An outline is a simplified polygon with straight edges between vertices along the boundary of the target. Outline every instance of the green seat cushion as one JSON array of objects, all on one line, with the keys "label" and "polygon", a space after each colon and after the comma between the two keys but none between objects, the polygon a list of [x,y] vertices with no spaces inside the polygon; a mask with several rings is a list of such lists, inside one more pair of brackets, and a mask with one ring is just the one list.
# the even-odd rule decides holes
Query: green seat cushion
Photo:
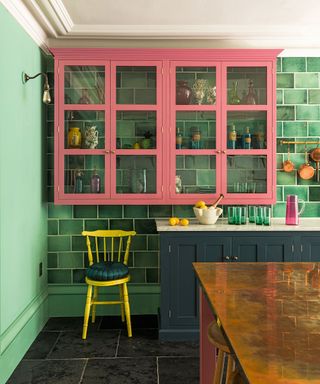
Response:
[{"label": "green seat cushion", "polygon": [[89,279],[99,281],[105,281],[121,279],[129,275],[129,269],[125,264],[118,262],[98,262],[100,263],[95,263],[88,267],[86,271],[86,275]]}]

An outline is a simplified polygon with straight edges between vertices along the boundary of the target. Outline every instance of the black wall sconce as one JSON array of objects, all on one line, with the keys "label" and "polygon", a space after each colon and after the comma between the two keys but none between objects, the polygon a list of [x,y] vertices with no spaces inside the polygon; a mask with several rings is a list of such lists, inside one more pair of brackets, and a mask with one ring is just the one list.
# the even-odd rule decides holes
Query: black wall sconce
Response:
[{"label": "black wall sconce", "polygon": [[48,81],[48,77],[46,73],[41,72],[33,76],[30,76],[25,73],[23,73],[23,82],[25,83],[30,80],[35,78],[41,75],[43,76],[45,80],[44,87],[43,97],[42,99],[43,103],[48,104],[51,102],[50,89]]}]

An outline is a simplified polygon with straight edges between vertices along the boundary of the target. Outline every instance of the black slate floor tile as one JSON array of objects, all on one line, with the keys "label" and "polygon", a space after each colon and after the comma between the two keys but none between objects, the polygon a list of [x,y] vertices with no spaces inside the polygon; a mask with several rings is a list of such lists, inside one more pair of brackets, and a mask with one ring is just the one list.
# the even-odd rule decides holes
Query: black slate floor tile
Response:
[{"label": "black slate floor tile", "polygon": [[121,331],[120,341],[118,351],[117,357],[125,357],[148,356],[198,356],[199,352],[199,344],[194,342],[185,342],[159,341],[158,336],[158,329],[142,329],[140,330],[135,330],[132,338],[128,338],[125,332]]},{"label": "black slate floor tile", "polygon": [[195,357],[161,357],[158,359],[159,369],[159,384],[199,384],[199,359]]},{"label": "black slate floor tile", "polygon": [[115,357],[119,336],[119,330],[93,331],[89,329],[88,335],[86,340],[82,340],[80,332],[62,332],[57,343],[48,357],[52,359],[88,358],[101,357]]},{"label": "black slate floor tile", "polygon": [[113,359],[90,359],[87,364],[83,380],[80,384],[157,384],[157,371],[156,358],[117,358]]},{"label": "black slate floor tile", "polygon": [[[158,315],[131,315],[131,324],[133,330],[137,329],[154,328],[158,328]],[[103,316],[100,326],[100,329],[126,329],[126,322],[121,322],[121,316]]]},{"label": "black slate floor tile", "polygon": [[[73,331],[77,330],[82,331],[83,323],[83,317],[69,317],[67,318],[57,317],[55,318],[50,318],[43,330],[46,331]],[[100,325],[102,317],[96,317],[96,321],[92,325],[91,321],[91,317],[89,320],[89,329],[97,329],[101,326]]]},{"label": "black slate floor tile", "polygon": [[59,361],[55,360],[22,360],[6,384],[78,384],[80,380],[86,360],[63,360]]},{"label": "black slate floor tile", "polygon": [[49,353],[56,342],[60,334],[60,332],[41,332],[26,353],[24,357],[24,359],[45,359]]}]

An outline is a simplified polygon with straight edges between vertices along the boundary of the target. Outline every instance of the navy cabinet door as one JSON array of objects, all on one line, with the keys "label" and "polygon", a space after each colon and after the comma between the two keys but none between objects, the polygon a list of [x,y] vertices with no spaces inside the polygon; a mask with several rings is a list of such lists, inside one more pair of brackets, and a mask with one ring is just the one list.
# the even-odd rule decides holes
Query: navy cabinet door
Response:
[{"label": "navy cabinet door", "polygon": [[214,236],[210,237],[206,236],[206,237],[198,239],[200,253],[200,257],[202,262],[221,262],[230,260],[232,254],[231,249],[232,251],[232,237],[228,237]]},{"label": "navy cabinet door", "polygon": [[278,236],[267,234],[265,237],[252,235],[252,237],[247,236],[235,237],[233,239],[233,248],[232,250],[233,260],[235,257],[237,261],[246,262],[272,262],[295,261],[294,257],[293,236]]},{"label": "navy cabinet door", "polygon": [[191,233],[177,236],[169,235],[160,235],[161,265],[161,325],[160,334],[162,338],[176,338],[179,332],[181,338],[198,332],[199,316],[198,317],[199,301],[199,286],[192,265],[193,262],[222,262],[231,254],[232,244],[232,237],[223,237],[206,233]]},{"label": "navy cabinet door", "polygon": [[320,237],[318,236],[301,236],[301,261],[310,262],[319,262],[320,260]]},{"label": "navy cabinet door", "polygon": [[186,327],[191,326],[196,326],[198,323],[198,285],[192,264],[194,262],[200,261],[200,253],[199,244],[194,237],[177,237],[171,243],[170,261],[169,259],[170,267],[169,271],[170,276],[169,309],[169,324],[173,326],[177,325]]}]

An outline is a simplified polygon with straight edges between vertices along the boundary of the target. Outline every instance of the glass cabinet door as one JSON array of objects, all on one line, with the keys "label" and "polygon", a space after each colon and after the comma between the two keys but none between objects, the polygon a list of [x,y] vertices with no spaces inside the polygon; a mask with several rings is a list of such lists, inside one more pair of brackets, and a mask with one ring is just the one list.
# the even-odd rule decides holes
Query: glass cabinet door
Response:
[{"label": "glass cabinet door", "polygon": [[267,157],[262,155],[249,155],[241,156],[232,156],[227,156],[227,193],[238,194],[263,194],[267,193]]},{"label": "glass cabinet door", "polygon": [[171,137],[170,149],[172,153],[170,167],[170,195],[180,201],[187,198],[193,197],[197,199],[199,195],[207,194],[211,196],[217,192],[216,177],[217,163],[216,159],[217,139],[217,66],[211,62],[204,65],[175,62],[171,68],[172,78],[172,101],[171,106],[172,126],[176,127]]},{"label": "glass cabinet door", "polygon": [[222,73],[223,73],[224,95],[222,99],[222,154],[222,167],[224,180],[223,193],[234,202],[244,203],[248,194],[254,194],[259,199],[265,198],[271,193],[272,183],[271,171],[272,165],[272,115],[271,90],[269,90],[271,68],[267,65],[251,63],[247,65],[242,64],[238,65],[232,63],[223,66]]},{"label": "glass cabinet door", "polygon": [[116,170],[112,182],[112,196],[131,200],[148,199],[159,198],[162,192],[162,182],[160,177],[162,153],[162,133],[161,86],[161,72],[162,64],[158,62],[138,62],[122,63],[112,62],[112,107],[111,152],[111,168]]},{"label": "glass cabinet door", "polygon": [[94,65],[71,65],[67,64],[63,66],[63,75],[60,80],[64,92],[63,97],[60,101],[61,112],[58,117],[59,145],[62,151],[59,161],[59,169],[64,171],[59,174],[58,196],[63,196],[67,199],[79,200],[88,199],[99,200],[110,194],[109,172],[106,171],[109,159],[105,156],[111,136],[106,128],[109,113],[106,107],[106,65]]},{"label": "glass cabinet door", "polygon": [[66,65],[64,68],[64,104],[105,104],[105,66],[90,66]]},{"label": "glass cabinet door", "polygon": [[227,69],[227,105],[267,105],[267,67],[251,66],[246,67],[238,66],[229,66]]}]

